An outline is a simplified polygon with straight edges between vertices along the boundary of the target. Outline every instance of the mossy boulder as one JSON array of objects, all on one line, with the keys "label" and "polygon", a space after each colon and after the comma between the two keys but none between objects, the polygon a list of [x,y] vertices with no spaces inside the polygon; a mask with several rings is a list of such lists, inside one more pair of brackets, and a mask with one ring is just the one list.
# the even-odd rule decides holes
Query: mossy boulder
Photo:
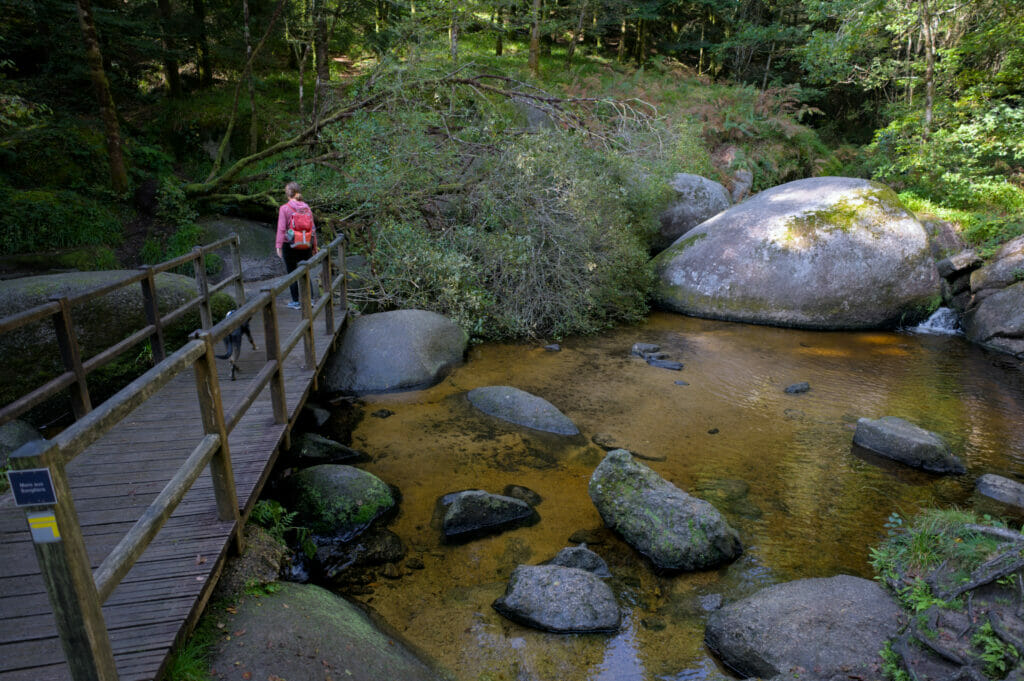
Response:
[{"label": "mossy boulder", "polygon": [[245,679],[344,679],[354,681],[440,681],[443,677],[399,639],[386,633],[361,609],[343,598],[317,586],[282,582],[275,585],[273,592],[259,597],[247,597],[221,616],[224,634],[215,638],[211,659],[211,676],[218,681],[241,681]]},{"label": "mossy boulder", "polygon": [[819,329],[857,329],[889,327],[925,318],[941,299],[940,282],[924,227],[889,188],[878,183],[854,178],[822,177],[793,181],[760,193],[700,224],[652,260],[658,279],[654,299],[663,308],[695,316],[791,327]]},{"label": "mossy boulder", "polygon": [[389,486],[372,474],[347,465],[323,464],[308,468],[289,478],[287,484],[293,498],[292,509],[298,512],[297,523],[306,526],[316,535],[335,541],[348,542],[364,531],[376,520],[394,508],[396,501]]},{"label": "mossy boulder", "polygon": [[[7,403],[64,371],[51,319],[47,318],[0,337],[0,401]],[[72,325],[83,360],[93,356],[146,325],[140,284],[133,284],[71,308]],[[65,273],[28,277],[7,281],[0,288],[0,318],[48,302],[52,297],[71,296],[108,285],[131,275],[131,271],[113,270],[107,271]],[[194,278],[162,272],[156,278],[157,300],[162,315],[199,296]],[[189,334],[200,326],[199,311],[193,311],[165,329],[165,341],[172,348],[184,342]],[[211,303],[214,319],[218,320],[237,305],[225,292],[213,295]]]},{"label": "mossy boulder", "polygon": [[[9,455],[23,445],[31,441],[42,439],[42,435],[32,425],[20,420],[14,420],[0,426],[0,469],[4,469],[8,463]],[[5,487],[6,479],[0,480],[0,487]]]},{"label": "mossy boulder", "polygon": [[[277,256],[275,248],[276,225],[234,217],[222,216],[209,216],[199,220],[198,224],[204,229],[209,242],[216,241],[233,233],[238,234],[242,277],[244,281],[256,281],[274,278],[286,274],[282,259]],[[214,252],[223,259],[223,267],[217,279],[224,279],[234,275],[234,264],[230,248],[224,248]]]},{"label": "mossy boulder", "polygon": [[357,317],[350,324],[337,351],[329,358],[324,371],[324,383],[328,391],[349,394],[372,394],[422,389],[438,383],[451,368],[462,361],[468,342],[468,334],[448,318],[433,312],[422,310],[396,310]]},{"label": "mossy boulder", "polygon": [[547,400],[514,387],[506,386],[488,386],[469,391],[467,398],[473,406],[487,414],[515,424],[542,431],[571,436],[579,434],[579,430],[572,421]]},{"label": "mossy boulder", "polygon": [[635,460],[627,449],[610,451],[591,477],[588,492],[606,525],[621,535],[625,541],[651,560],[657,568],[669,570],[704,570],[729,562],[741,555],[742,547],[737,533],[710,503],[689,495],[660,476],[647,466]]}]

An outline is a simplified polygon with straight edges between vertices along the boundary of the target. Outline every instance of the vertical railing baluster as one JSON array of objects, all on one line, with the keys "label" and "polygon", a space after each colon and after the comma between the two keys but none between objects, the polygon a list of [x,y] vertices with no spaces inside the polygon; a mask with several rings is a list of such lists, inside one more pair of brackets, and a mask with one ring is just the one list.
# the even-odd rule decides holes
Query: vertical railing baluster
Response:
[{"label": "vertical railing baluster", "polygon": [[236,549],[240,552],[244,549],[241,524],[226,424],[224,416],[223,405],[216,369],[215,352],[211,334],[207,331],[199,331],[193,337],[205,341],[206,351],[194,364],[194,371],[201,415],[205,434],[219,435],[220,445],[210,460],[210,469],[218,511],[218,518],[222,521],[234,521]]},{"label": "vertical railing baluster", "polygon": [[260,291],[267,294],[267,301],[263,309],[263,316],[266,351],[266,358],[267,362],[276,361],[278,366],[276,371],[270,381],[271,400],[275,423],[288,423],[288,416],[284,378],[284,361],[281,350],[277,315],[275,302],[276,298],[273,288],[265,288]]},{"label": "vertical railing baluster", "polygon": [[13,470],[47,469],[53,485],[53,505],[26,506],[26,518],[33,537],[33,544],[52,607],[71,677],[75,681],[117,681],[118,675],[109,638],[80,525],[68,483],[61,454],[56,445],[46,440],[37,440],[28,443],[11,454],[10,463]]},{"label": "vertical railing baluster", "polygon": [[150,342],[154,364],[164,360],[166,356],[161,317],[156,292],[155,277],[152,266],[147,265],[142,268],[146,271],[146,278],[140,281],[142,290],[143,306],[148,324],[153,325],[154,330],[150,337]]},{"label": "vertical railing baluster", "polygon": [[322,261],[322,266],[320,270],[320,286],[322,294],[327,297],[327,301],[325,305],[325,327],[328,338],[332,338],[334,333],[335,326],[334,307],[334,296],[332,282],[331,250],[326,248],[326,252]]},{"label": "vertical railing baluster", "polygon": [[193,265],[196,283],[199,290],[200,302],[200,307],[201,329],[208,330],[213,326],[210,302],[209,285],[205,264],[205,256],[202,247],[196,246],[193,250],[195,257]]},{"label": "vertical railing baluster", "polygon": [[246,302],[246,298],[242,276],[240,248],[240,238],[237,233],[232,233],[233,240],[230,247],[232,258],[233,270],[235,278],[234,285],[236,302],[240,308]]},{"label": "vertical railing baluster", "polygon": [[[299,280],[300,290],[300,299],[302,307],[302,318],[309,323],[303,334],[304,360],[304,368],[308,370],[315,370],[317,365],[316,361],[311,299],[311,287],[310,267],[308,261],[304,261],[300,266],[302,273]],[[316,379],[314,374],[314,381],[313,390],[316,391]]]},{"label": "vertical railing baluster", "polygon": [[76,381],[74,385],[69,388],[73,412],[76,420],[82,418],[92,410],[86,375],[82,364],[79,345],[76,336],[73,331],[69,300],[65,297],[54,297],[49,300],[60,304],[60,310],[52,316],[59,350],[65,369],[75,375]]}]

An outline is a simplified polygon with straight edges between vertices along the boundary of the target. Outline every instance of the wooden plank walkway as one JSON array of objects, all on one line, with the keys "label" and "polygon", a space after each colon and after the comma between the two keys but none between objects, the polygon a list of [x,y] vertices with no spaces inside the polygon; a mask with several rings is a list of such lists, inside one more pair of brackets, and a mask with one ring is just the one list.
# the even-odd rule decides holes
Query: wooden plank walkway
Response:
[{"label": "wooden plank walkway", "polygon": [[[233,542],[234,522],[219,522],[208,466],[158,535],[102,607],[121,681],[158,679],[173,647],[186,635],[206,604]],[[94,570],[141,515],[202,438],[203,429],[192,370],[179,374],[164,388],[66,466],[91,565]],[[71,678],[39,568],[24,514],[7,492],[0,500],[0,681],[64,681]],[[322,313],[314,322],[316,369],[304,368],[304,347],[300,341],[283,361],[289,424],[274,424],[269,385],[230,434],[229,444],[239,505],[244,517],[256,501],[274,463],[286,434],[304,404],[334,340],[325,331]],[[265,360],[262,322],[255,316],[250,327],[260,351],[255,353],[244,340],[237,381],[231,381],[228,360],[218,360],[218,376],[225,411],[230,412]],[[287,291],[276,300],[282,342],[301,321],[301,311],[286,308]],[[337,310],[336,326],[343,329],[342,311]]]}]

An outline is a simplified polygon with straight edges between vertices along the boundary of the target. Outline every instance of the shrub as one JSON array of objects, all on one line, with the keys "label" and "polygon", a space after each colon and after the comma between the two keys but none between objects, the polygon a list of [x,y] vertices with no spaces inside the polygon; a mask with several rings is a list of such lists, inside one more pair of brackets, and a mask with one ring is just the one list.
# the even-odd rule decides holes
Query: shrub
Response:
[{"label": "shrub", "polygon": [[121,224],[117,217],[115,206],[88,197],[73,191],[41,189],[22,191],[0,185],[0,200],[4,205],[8,217],[7,228],[0,232],[0,254],[6,255],[89,246],[116,246],[123,240]]}]

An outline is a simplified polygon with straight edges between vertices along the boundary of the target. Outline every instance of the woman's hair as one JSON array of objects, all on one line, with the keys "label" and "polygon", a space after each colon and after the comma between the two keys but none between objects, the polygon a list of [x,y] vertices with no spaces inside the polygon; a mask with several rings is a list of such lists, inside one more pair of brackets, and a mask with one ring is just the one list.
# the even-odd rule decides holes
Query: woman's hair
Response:
[{"label": "woman's hair", "polygon": [[296,195],[301,195],[301,186],[296,182],[293,181],[286,184],[285,189],[285,193],[288,198],[292,198]]}]

